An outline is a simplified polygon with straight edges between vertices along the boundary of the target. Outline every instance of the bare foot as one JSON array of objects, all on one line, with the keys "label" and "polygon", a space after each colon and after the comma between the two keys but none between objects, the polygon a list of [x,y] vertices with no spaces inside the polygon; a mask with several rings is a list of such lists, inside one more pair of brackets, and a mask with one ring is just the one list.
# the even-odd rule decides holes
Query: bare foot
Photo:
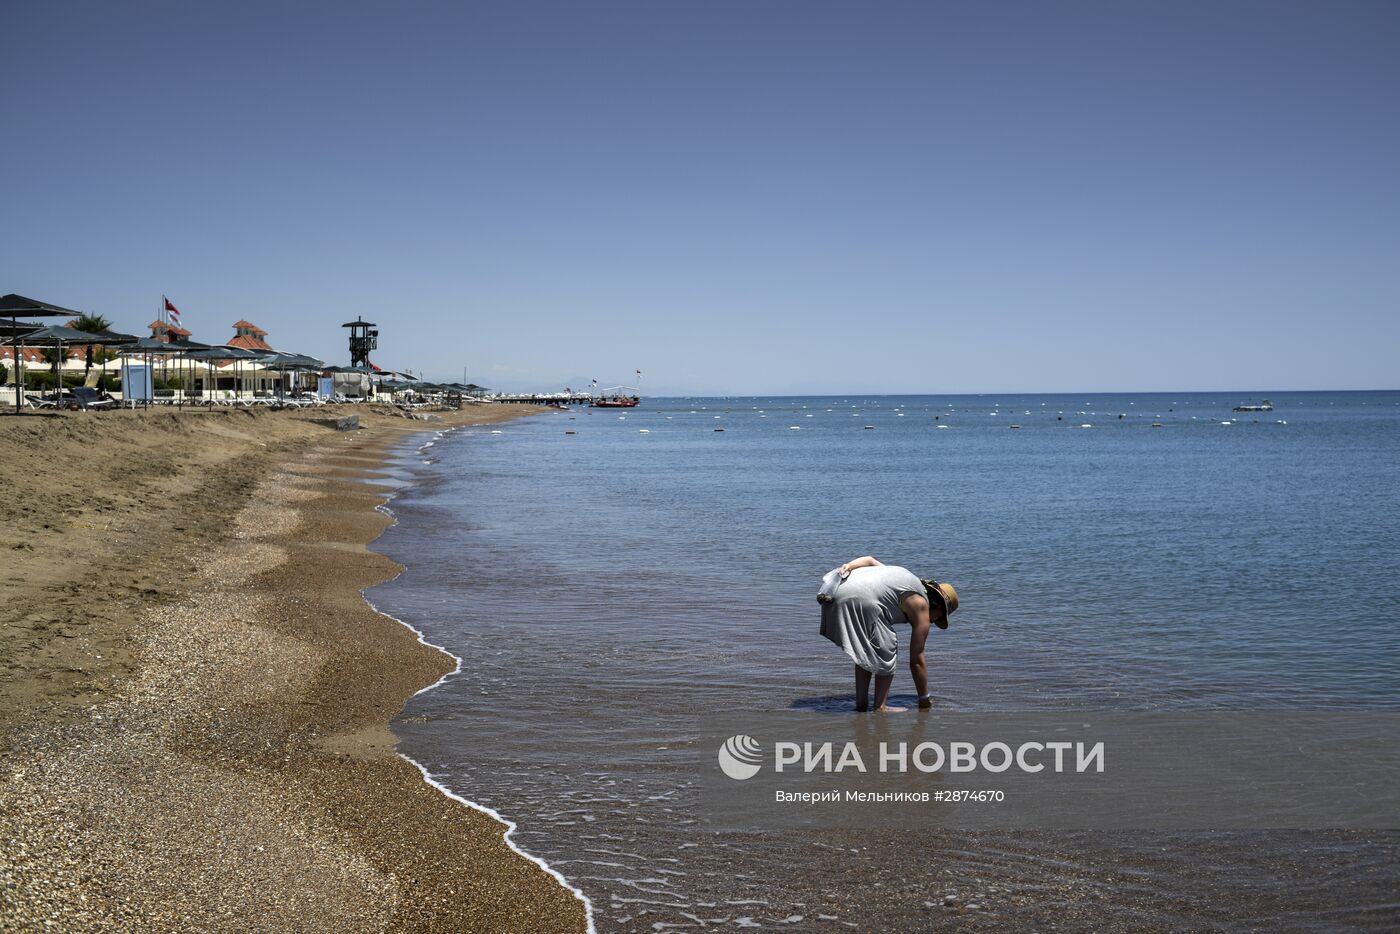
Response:
[{"label": "bare foot", "polygon": [[876,708],[876,712],[887,712],[891,713],[906,712],[907,708],[899,706],[890,705],[887,705]]}]

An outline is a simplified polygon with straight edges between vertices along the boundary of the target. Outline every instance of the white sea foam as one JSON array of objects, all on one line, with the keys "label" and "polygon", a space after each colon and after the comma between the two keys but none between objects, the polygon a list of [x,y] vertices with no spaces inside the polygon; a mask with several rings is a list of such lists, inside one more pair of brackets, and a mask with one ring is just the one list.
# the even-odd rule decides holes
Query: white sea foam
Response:
[{"label": "white sea foam", "polygon": [[[584,905],[587,934],[597,934],[592,901],[581,889],[575,886],[561,873],[541,858],[526,851],[516,844],[513,838],[519,826],[489,806],[473,801],[455,792],[434,777],[425,766],[402,752],[396,753],[419,770],[425,782],[452,800],[485,814],[505,826],[502,839],[511,850],[535,864],[575,896]],[[361,588],[361,597],[374,612],[403,626],[413,633],[420,644],[439,651],[453,660],[455,667],[432,684],[415,692],[414,697],[438,687],[462,670],[462,658],[444,647],[428,641],[422,631],[410,624],[378,608]],[[389,505],[397,493],[391,492],[375,509],[391,519],[391,527],[399,522]]]}]

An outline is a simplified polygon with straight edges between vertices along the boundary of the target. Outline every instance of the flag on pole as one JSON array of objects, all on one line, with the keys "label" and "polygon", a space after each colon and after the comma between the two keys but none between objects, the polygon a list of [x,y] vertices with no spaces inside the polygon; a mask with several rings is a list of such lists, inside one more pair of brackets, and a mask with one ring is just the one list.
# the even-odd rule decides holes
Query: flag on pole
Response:
[{"label": "flag on pole", "polygon": [[177,327],[181,324],[179,311],[169,299],[163,296],[165,310],[168,312],[170,319]]}]

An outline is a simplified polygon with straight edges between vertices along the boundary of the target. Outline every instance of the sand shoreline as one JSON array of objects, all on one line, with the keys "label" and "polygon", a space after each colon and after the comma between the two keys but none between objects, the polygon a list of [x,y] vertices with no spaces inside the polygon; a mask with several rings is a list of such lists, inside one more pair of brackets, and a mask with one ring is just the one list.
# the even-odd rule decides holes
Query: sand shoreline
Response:
[{"label": "sand shoreline", "polygon": [[287,413],[130,413],[0,421],[5,478],[22,500],[6,507],[0,546],[16,558],[0,592],[6,626],[0,633],[0,739],[6,746],[0,816],[0,923],[14,929],[111,930],[150,927],[208,930],[585,930],[584,903],[544,870],[506,845],[501,824],[442,795],[395,749],[388,723],[407,698],[456,667],[401,625],[373,610],[360,591],[397,573],[399,566],[365,547],[386,527],[384,487],[371,484],[389,448],[412,433],[520,415],[506,407],[480,407],[427,423],[367,414],[365,431],[336,433]]}]

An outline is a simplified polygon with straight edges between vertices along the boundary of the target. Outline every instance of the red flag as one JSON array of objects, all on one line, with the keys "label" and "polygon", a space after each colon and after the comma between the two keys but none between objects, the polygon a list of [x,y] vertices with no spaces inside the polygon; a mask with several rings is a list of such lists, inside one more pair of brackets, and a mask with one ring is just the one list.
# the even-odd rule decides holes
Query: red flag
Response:
[{"label": "red flag", "polygon": [[165,309],[170,315],[172,322],[178,326],[180,325],[180,312],[169,299],[163,296]]}]

